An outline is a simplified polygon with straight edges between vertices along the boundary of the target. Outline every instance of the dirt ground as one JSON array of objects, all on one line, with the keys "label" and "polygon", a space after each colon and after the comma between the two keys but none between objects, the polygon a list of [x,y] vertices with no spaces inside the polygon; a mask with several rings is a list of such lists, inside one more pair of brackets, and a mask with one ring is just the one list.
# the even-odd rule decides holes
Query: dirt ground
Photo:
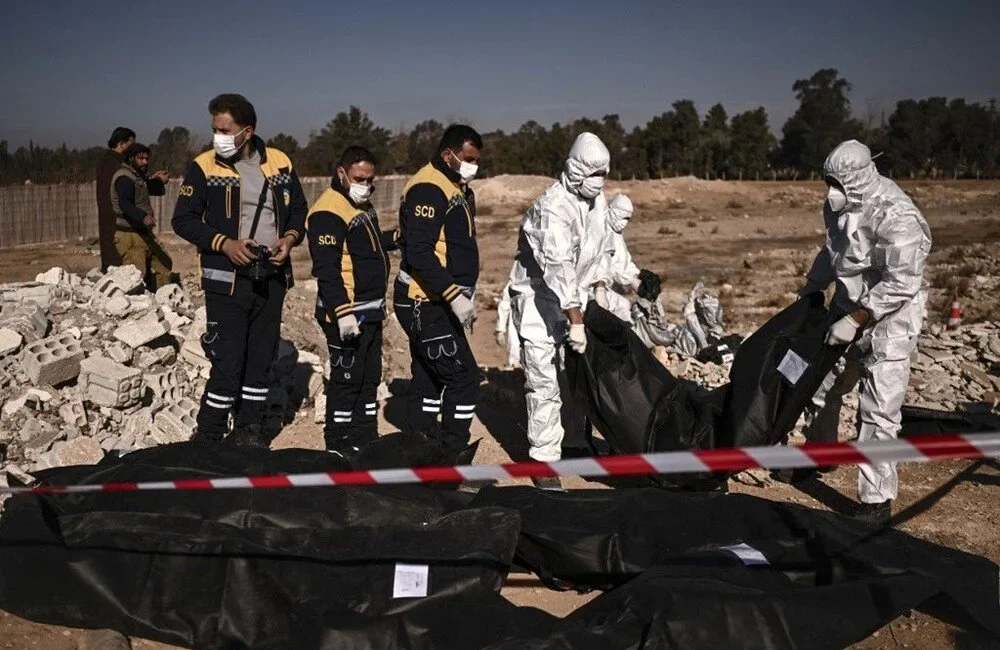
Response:
[{"label": "dirt ground", "polygon": [[[688,290],[699,280],[722,297],[729,329],[747,334],[792,300],[822,240],[821,183],[738,183],[682,178],[658,181],[609,183],[607,193],[627,192],[637,207],[625,237],[638,264],[662,275],[665,308],[678,317]],[[493,343],[494,298],[505,283],[513,255],[520,213],[551,181],[535,177],[500,177],[476,182],[480,215],[477,223],[483,260],[478,300],[481,315],[471,339],[487,377],[472,434],[481,441],[475,463],[493,463],[526,458],[525,417],[519,373],[500,370],[507,354]],[[902,182],[924,211],[935,239],[927,276],[932,285],[930,322],[945,320],[952,293],[959,292],[967,320],[1000,320],[1000,248],[1000,182],[960,182]],[[982,555],[1000,564],[1000,463],[948,462],[902,466],[894,520],[900,529],[926,540]],[[869,650],[880,648],[1000,650],[1000,643],[959,631],[920,613],[899,619],[854,647]],[[77,242],[0,251],[0,282],[28,280],[54,265],[82,274],[97,264],[92,242]],[[759,487],[730,481],[731,491],[834,510],[844,509],[855,497],[856,469],[844,467],[801,489],[765,480]],[[301,348],[323,355],[325,346],[311,312],[316,289],[309,279],[308,251],[297,251],[296,276],[300,281],[287,300],[282,334]],[[81,632],[31,623],[0,612],[0,648],[70,650],[77,647]],[[551,592],[528,574],[512,574],[502,594],[516,604],[535,606],[563,617],[597,595]],[[394,394],[384,406],[380,427],[385,433],[401,427],[408,360],[403,333],[392,323],[387,330],[388,381]],[[273,446],[321,448],[321,425],[314,424],[311,406],[282,431]],[[190,247],[169,234],[162,239],[186,281],[196,272],[196,260]],[[169,646],[133,639],[133,647],[166,650]],[[581,479],[570,479],[567,488],[604,487]],[[383,228],[395,223],[395,215],[383,215]]]}]

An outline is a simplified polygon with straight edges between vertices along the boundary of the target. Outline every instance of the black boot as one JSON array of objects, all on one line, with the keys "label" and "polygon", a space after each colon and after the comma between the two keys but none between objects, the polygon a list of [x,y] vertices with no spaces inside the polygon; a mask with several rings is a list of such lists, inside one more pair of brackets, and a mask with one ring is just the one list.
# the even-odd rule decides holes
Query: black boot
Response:
[{"label": "black boot", "polygon": [[253,425],[236,425],[230,437],[234,445],[262,448],[265,449],[269,448],[269,442],[261,424]]},{"label": "black boot", "polygon": [[891,499],[884,502],[871,504],[867,503],[858,503],[852,515],[854,519],[872,526],[883,528],[890,526],[891,522]]}]

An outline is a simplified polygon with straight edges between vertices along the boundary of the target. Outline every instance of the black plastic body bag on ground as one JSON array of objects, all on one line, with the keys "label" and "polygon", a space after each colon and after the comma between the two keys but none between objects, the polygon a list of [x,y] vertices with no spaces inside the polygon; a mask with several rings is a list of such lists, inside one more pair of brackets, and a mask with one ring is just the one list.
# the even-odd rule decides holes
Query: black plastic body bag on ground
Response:
[{"label": "black plastic body bag on ground", "polygon": [[[19,495],[8,500],[0,524],[0,608],[32,621],[76,627],[110,627],[130,635],[203,650],[267,647],[270,643],[287,644],[297,630],[321,619],[348,627],[468,592],[498,592],[507,576],[519,531],[519,516],[514,510],[497,508],[457,509],[469,495],[416,485],[262,490],[150,491],[51,496]],[[303,450],[270,451],[222,444],[188,443],[138,451],[121,458],[109,457],[96,466],[59,468],[40,473],[39,479],[53,484],[148,481],[345,470],[344,461],[329,453]],[[400,458],[414,454],[410,445],[397,449]]]},{"label": "black plastic body bag on ground", "polygon": [[[77,627],[112,627],[126,634],[202,650],[397,650],[604,650],[641,649],[826,650],[860,639],[912,607],[972,630],[977,624],[1000,634],[997,566],[985,559],[918,540],[898,531],[876,532],[844,516],[742,495],[680,495],[658,490],[606,490],[561,494],[520,487],[483,489],[477,497],[417,485],[191,492],[135,492],[10,498],[0,521],[0,608],[33,621]],[[91,466],[51,469],[41,477],[51,483],[154,480],[344,469],[342,461],[322,451],[278,451],[184,444],[146,450]],[[515,607],[498,594],[516,544],[519,563],[572,585],[614,588],[562,620],[532,608]],[[427,596],[396,597],[394,571],[400,563],[428,565]],[[381,462],[399,439],[385,440]]]}]

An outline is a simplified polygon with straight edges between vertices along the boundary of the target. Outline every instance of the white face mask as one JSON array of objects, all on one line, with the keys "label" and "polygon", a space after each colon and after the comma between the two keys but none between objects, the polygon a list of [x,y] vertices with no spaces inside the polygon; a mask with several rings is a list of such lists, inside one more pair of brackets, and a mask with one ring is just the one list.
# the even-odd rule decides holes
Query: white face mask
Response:
[{"label": "white face mask", "polygon": [[592,199],[598,196],[604,187],[605,177],[601,176],[592,176],[586,178],[580,183],[579,193],[583,198]]},{"label": "white face mask", "polygon": [[456,154],[451,153],[460,164],[458,172],[463,183],[467,183],[474,179],[478,171],[478,165],[459,159]]},{"label": "white face mask", "polygon": [[349,190],[349,196],[352,202],[359,204],[366,202],[370,196],[373,190],[373,186],[366,184],[350,183]]},{"label": "white face mask", "polygon": [[846,194],[839,189],[833,186],[830,186],[828,192],[827,201],[831,209],[834,213],[840,213],[847,205],[848,200]]},{"label": "white face mask", "polygon": [[224,159],[229,159],[235,157],[241,148],[236,146],[235,141],[236,137],[245,131],[246,127],[236,134],[230,135],[215,133],[213,136],[213,147],[217,155]]}]

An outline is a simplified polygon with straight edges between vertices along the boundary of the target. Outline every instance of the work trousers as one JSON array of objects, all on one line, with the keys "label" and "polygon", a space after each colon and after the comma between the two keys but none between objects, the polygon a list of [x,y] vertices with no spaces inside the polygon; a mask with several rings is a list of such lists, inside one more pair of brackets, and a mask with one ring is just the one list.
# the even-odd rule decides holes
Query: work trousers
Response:
[{"label": "work trousers", "polygon": [[448,451],[458,451],[469,444],[471,422],[475,415],[480,372],[464,330],[447,303],[434,301],[415,301],[395,303],[395,313],[410,342],[412,378],[407,403],[408,422],[412,430],[422,433]]},{"label": "work trousers", "polygon": [[207,329],[202,338],[203,349],[212,366],[198,416],[198,434],[205,439],[221,440],[228,431],[228,415],[233,410],[237,426],[262,424],[269,390],[269,374],[279,339],[282,308],[286,290],[285,278],[275,274],[269,280],[255,282],[237,275],[233,295],[206,292]]},{"label": "work trousers", "polygon": [[172,268],[172,259],[159,242],[152,234],[118,230],[114,234],[114,245],[123,265],[133,265],[142,272],[149,289],[153,291],[170,283]]},{"label": "work trousers", "polygon": [[361,447],[377,438],[377,391],[382,375],[382,355],[383,325],[382,321],[360,324],[360,336],[342,342],[337,323],[321,323],[329,348],[330,376],[326,390],[327,399],[324,432],[324,442],[328,450],[342,451]]}]

